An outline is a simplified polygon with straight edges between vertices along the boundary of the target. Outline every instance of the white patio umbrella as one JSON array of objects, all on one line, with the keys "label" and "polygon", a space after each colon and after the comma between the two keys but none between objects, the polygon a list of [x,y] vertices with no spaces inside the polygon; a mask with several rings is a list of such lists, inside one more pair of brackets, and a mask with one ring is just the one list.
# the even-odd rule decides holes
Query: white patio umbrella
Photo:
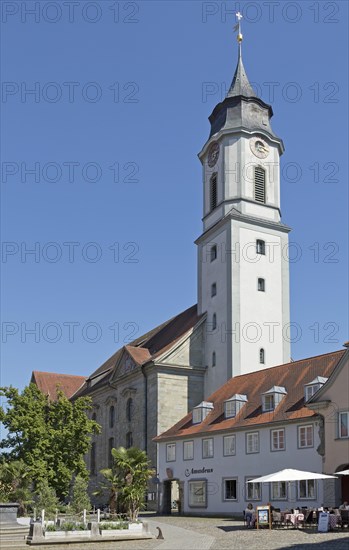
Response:
[{"label": "white patio umbrella", "polygon": [[256,478],[247,482],[248,483],[278,482],[279,481],[296,481],[314,479],[325,479],[336,478],[336,476],[317,473],[292,469],[285,469],[280,471]]},{"label": "white patio umbrella", "polygon": [[349,469],[346,469],[346,470],[335,472],[336,475],[349,475]]}]

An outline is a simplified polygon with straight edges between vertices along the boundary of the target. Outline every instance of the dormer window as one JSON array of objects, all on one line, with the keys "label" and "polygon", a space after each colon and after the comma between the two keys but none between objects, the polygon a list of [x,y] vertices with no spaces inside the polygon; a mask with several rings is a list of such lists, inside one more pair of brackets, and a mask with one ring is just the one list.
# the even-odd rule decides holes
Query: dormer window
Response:
[{"label": "dormer window", "polygon": [[213,403],[204,401],[197,406],[193,409],[192,421],[194,425],[195,424],[201,423],[206,417],[214,408],[214,407]]},{"label": "dormer window", "polygon": [[234,418],[240,411],[247,401],[247,396],[242,394],[235,394],[234,396],[224,402],[224,414],[225,418]]},{"label": "dormer window", "polygon": [[325,383],[328,379],[328,378],[317,376],[313,381],[305,385],[305,401],[308,401]]},{"label": "dormer window", "polygon": [[278,406],[282,399],[287,393],[286,388],[278,386],[274,386],[262,395],[262,400],[263,412],[273,411]]}]

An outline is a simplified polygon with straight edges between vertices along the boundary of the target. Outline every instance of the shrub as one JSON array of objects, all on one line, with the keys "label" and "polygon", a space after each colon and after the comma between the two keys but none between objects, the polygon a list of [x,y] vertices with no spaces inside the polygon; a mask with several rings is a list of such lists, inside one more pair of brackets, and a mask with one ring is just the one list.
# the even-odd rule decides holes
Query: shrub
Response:
[{"label": "shrub", "polygon": [[102,522],[104,523],[100,523],[100,528],[103,530],[115,530],[128,529],[128,522]]},{"label": "shrub", "polygon": [[86,530],[86,526],[82,523],[75,522],[71,521],[66,521],[61,524],[60,529],[62,531],[81,531]]}]

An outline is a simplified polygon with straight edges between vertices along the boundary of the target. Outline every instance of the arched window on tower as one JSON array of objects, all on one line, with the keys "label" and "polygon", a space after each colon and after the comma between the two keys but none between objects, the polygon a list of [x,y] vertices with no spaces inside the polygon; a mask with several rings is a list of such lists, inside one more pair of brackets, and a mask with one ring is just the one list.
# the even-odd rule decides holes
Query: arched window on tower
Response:
[{"label": "arched window on tower", "polygon": [[216,208],[217,204],[217,173],[213,173],[210,179],[210,211],[214,210]]},{"label": "arched window on tower", "polygon": [[264,364],[265,362],[265,353],[264,348],[260,348],[259,353],[259,360],[260,364]]},{"label": "arched window on tower", "polygon": [[212,367],[215,367],[216,365],[216,353],[214,350],[212,353]]},{"label": "arched window on tower", "polygon": [[256,202],[265,203],[266,201],[266,193],[265,188],[266,174],[265,170],[261,167],[257,166],[254,169],[254,198]]},{"label": "arched window on tower", "polygon": [[115,407],[112,405],[109,410],[109,427],[112,428],[114,427],[115,421]]},{"label": "arched window on tower", "polygon": [[133,412],[133,402],[132,398],[130,398],[127,400],[126,407],[126,417],[128,421],[130,421],[132,420]]},{"label": "arched window on tower", "polygon": [[92,420],[95,421],[96,421],[97,416],[95,411],[92,415]]},{"label": "arched window on tower", "polygon": [[217,326],[217,317],[215,312],[212,317],[212,329],[213,331],[216,330]]}]

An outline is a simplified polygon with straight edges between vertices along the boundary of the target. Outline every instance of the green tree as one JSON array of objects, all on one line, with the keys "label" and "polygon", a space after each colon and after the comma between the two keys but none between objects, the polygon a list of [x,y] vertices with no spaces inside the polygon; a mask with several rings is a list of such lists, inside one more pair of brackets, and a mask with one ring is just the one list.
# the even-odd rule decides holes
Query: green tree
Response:
[{"label": "green tree", "polygon": [[62,392],[58,391],[57,401],[51,401],[34,384],[30,384],[22,393],[12,387],[0,388],[0,396],[5,397],[7,403],[6,408],[0,407],[0,420],[8,432],[7,437],[1,440],[0,448],[9,450],[3,455],[7,461],[18,460],[23,460],[26,465],[29,476],[33,479],[35,487],[45,480],[55,490],[58,497],[62,499],[68,495],[72,479],[76,474],[88,480],[88,472],[83,458],[90,446],[91,434],[100,432],[100,426],[94,421],[88,418],[87,413],[91,408],[91,400],[87,397],[79,398],[72,403]]},{"label": "green tree", "polygon": [[70,503],[72,511],[75,513],[79,513],[85,509],[89,512],[91,505],[87,490],[88,490],[88,481],[81,476],[77,476],[74,483],[71,503]]},{"label": "green tree", "polygon": [[59,500],[56,495],[54,488],[49,485],[47,480],[41,480],[38,484],[34,499],[35,505],[37,509],[39,515],[44,508],[45,512],[45,519],[52,519],[55,515],[56,511],[59,506]]},{"label": "green tree", "polygon": [[140,509],[143,507],[148,481],[154,474],[153,470],[149,468],[149,462],[146,452],[136,448],[125,449],[124,447],[120,447],[111,451],[113,459],[113,467],[110,469],[105,469],[101,471],[106,480],[109,487],[110,497],[109,501],[111,509],[115,509],[117,498],[126,507],[130,520],[133,521],[137,520]]}]

